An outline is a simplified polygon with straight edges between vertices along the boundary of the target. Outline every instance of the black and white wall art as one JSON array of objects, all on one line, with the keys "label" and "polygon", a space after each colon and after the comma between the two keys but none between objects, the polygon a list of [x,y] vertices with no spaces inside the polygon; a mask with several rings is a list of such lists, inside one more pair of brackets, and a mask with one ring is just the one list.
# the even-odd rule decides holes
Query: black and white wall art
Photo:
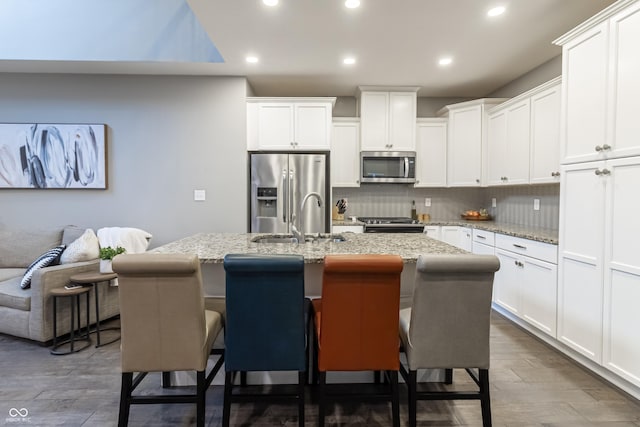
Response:
[{"label": "black and white wall art", "polygon": [[105,142],[106,128],[105,124],[0,124],[0,188],[75,189],[106,189],[106,147]]}]

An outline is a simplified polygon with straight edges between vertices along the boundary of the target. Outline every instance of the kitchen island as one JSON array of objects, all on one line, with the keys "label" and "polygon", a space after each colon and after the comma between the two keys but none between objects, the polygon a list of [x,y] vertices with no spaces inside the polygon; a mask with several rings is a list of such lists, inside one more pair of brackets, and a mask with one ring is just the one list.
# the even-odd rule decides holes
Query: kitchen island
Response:
[{"label": "kitchen island", "polygon": [[200,233],[153,249],[149,252],[160,253],[196,253],[201,261],[205,295],[215,297],[224,295],[224,271],[222,264],[225,255],[231,253],[256,254],[290,254],[303,255],[305,260],[305,291],[308,296],[320,296],[322,264],[325,255],[340,254],[396,254],[401,256],[406,264],[402,274],[402,287],[401,292],[404,306],[412,295],[416,261],[420,254],[462,254],[466,251],[437,240],[432,239],[420,233],[375,234],[343,233],[345,241],[335,242],[331,239],[324,242],[308,242],[304,244],[288,243],[257,243],[252,241],[257,237],[273,235],[250,233]]}]

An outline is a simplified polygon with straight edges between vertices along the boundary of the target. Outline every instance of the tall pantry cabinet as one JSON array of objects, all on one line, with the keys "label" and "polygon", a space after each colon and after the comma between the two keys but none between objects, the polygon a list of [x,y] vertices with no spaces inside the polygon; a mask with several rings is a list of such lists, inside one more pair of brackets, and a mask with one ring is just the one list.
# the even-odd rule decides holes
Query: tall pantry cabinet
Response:
[{"label": "tall pantry cabinet", "polygon": [[640,0],[621,0],[554,42],[563,46],[563,81],[561,127],[562,159],[560,201],[558,316],[558,339],[569,347],[627,381],[631,386],[640,387],[640,265],[640,227],[636,225],[640,208],[637,189],[640,177],[640,56],[637,49],[640,38]]}]

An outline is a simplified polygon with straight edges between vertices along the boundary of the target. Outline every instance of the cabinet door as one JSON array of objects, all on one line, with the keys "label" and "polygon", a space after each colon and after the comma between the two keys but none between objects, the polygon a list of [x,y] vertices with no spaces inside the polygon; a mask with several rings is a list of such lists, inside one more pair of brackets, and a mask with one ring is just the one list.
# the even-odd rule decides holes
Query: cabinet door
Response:
[{"label": "cabinet door", "polygon": [[460,226],[441,226],[440,234],[441,240],[453,246],[460,247]]},{"label": "cabinet door", "polygon": [[424,229],[423,233],[429,237],[437,240],[441,240],[440,227],[441,226],[425,226]]},{"label": "cabinet door", "polygon": [[259,148],[269,150],[289,150],[294,148],[295,139],[294,134],[294,105],[291,103],[269,103],[265,102],[258,105],[258,128],[257,135]]},{"label": "cabinet door", "polygon": [[389,98],[389,92],[362,92],[360,100],[361,104],[360,108],[361,124],[361,150],[367,151],[388,150],[389,120],[388,110]]},{"label": "cabinet door", "polygon": [[604,347],[603,362],[604,366],[640,387],[640,311],[637,306],[640,301],[640,228],[636,225],[640,208],[637,195],[640,181],[640,156],[608,161],[605,167],[612,172],[607,179],[607,192],[605,218],[604,301]]},{"label": "cabinet door", "polygon": [[298,149],[313,150],[330,150],[331,114],[331,104],[327,103],[296,103],[294,106],[295,115],[294,138],[294,148]]},{"label": "cabinet door", "polygon": [[415,92],[389,92],[389,148],[395,151],[415,151],[416,147],[415,132],[415,125],[417,113],[417,100]]},{"label": "cabinet door", "polygon": [[522,285],[521,289],[521,316],[528,322],[552,337],[556,338],[557,293],[557,265],[527,257],[521,258],[522,266],[519,266],[519,280]]},{"label": "cabinet door", "polygon": [[559,182],[559,171],[560,165],[559,158],[560,118],[560,102],[561,84],[535,95],[531,99],[531,139],[530,162],[530,184]]},{"label": "cabinet door", "polygon": [[500,269],[495,273],[494,280],[494,302],[514,314],[521,317],[520,310],[520,274],[519,270],[520,258],[517,254],[497,248],[495,248],[495,254],[500,262]]},{"label": "cabinet door", "polygon": [[481,182],[482,148],[482,106],[474,106],[469,108],[453,109],[449,112],[448,147],[447,157],[448,161],[448,186],[479,186]]},{"label": "cabinet door", "polygon": [[603,158],[604,154],[600,151],[596,151],[595,147],[601,147],[606,143],[605,124],[605,111],[607,103],[606,94],[606,81],[608,62],[607,48],[608,40],[608,23],[604,22],[579,36],[563,47],[563,128],[561,139],[563,151],[562,158],[563,164],[596,160]]},{"label": "cabinet door", "polygon": [[504,165],[506,173],[504,182],[511,185],[518,184],[525,184],[529,182],[529,162],[530,140],[530,103],[529,99],[525,99],[507,108],[507,130],[506,135],[507,153]]},{"label": "cabinet door", "polygon": [[640,38],[640,2],[630,6],[611,19],[610,30],[610,60],[612,64],[612,70],[609,87],[609,112],[611,135],[610,140],[611,150],[610,157],[618,157],[640,155],[640,121],[637,116],[640,109],[640,57],[638,50],[638,42]]},{"label": "cabinet door", "polygon": [[332,127],[331,148],[331,177],[332,187],[359,187],[360,167],[359,161],[360,157],[359,142],[359,122],[334,122]]},{"label": "cabinet door", "polygon": [[442,187],[446,186],[446,149],[447,127],[446,120],[440,119],[433,119],[429,121],[419,121],[416,127],[416,180],[415,187]]},{"label": "cabinet door", "polygon": [[603,229],[606,177],[594,173],[603,169],[604,162],[591,162],[565,166],[561,170],[559,250],[558,275],[558,339],[562,342],[590,359],[600,363],[602,352],[602,315],[603,303],[602,298],[603,288],[602,279],[604,234]]},{"label": "cabinet door", "polygon": [[487,185],[502,185],[506,176],[506,165],[508,160],[507,153],[507,114],[506,110],[502,110],[488,115],[487,135],[488,150],[487,157]]},{"label": "cabinet door", "polygon": [[459,246],[460,248],[469,252],[472,252],[473,242],[472,229],[467,227],[460,227],[460,242]]}]

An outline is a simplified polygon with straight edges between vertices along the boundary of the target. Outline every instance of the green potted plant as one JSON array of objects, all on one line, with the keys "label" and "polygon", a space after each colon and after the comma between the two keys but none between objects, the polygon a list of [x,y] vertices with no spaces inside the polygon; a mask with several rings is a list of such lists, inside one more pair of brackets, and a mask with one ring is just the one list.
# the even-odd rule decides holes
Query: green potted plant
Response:
[{"label": "green potted plant", "polygon": [[123,247],[119,246],[115,248],[109,246],[105,247],[101,247],[99,255],[100,257],[100,273],[112,273],[112,260],[116,255],[127,252]]}]

